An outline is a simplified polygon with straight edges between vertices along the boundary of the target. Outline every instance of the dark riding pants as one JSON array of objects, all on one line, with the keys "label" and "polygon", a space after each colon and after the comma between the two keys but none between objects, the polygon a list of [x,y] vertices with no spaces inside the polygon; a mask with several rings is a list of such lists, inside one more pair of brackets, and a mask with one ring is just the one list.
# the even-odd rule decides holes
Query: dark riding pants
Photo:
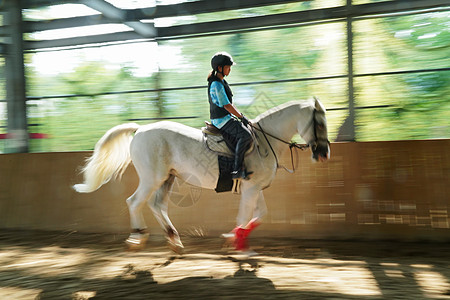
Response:
[{"label": "dark riding pants", "polygon": [[245,152],[249,149],[252,142],[252,136],[249,129],[245,126],[239,121],[235,119],[232,119],[226,123],[220,130],[223,136],[225,141],[230,148],[234,150],[235,154],[235,158],[234,162],[233,171],[241,171],[243,163]]}]

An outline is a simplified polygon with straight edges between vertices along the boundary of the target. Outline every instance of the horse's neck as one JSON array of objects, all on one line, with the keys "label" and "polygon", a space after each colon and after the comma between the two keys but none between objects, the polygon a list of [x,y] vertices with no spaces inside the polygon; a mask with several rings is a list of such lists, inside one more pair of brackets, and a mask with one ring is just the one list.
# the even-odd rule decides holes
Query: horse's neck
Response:
[{"label": "horse's neck", "polygon": [[[307,116],[311,109],[310,107],[301,105],[299,103],[296,105],[291,105],[275,111],[262,118],[258,122],[264,131],[288,143],[296,133],[298,129],[297,127],[299,120],[307,119]],[[277,155],[281,155],[283,151],[288,148],[286,143],[272,137],[267,136],[273,148]]]}]

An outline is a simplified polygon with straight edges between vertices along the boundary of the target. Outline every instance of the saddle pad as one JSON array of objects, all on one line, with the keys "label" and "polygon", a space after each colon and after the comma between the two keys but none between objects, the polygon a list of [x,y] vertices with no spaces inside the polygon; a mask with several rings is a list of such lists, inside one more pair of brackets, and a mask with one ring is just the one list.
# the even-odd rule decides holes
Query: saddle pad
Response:
[{"label": "saddle pad", "polygon": [[[219,176],[216,186],[215,191],[218,193],[223,192],[227,192],[232,191],[233,187],[233,180],[231,174],[233,170],[234,160],[234,152],[230,150],[224,139],[222,135],[218,135],[214,133],[210,133],[206,128],[202,128],[204,139],[205,144],[208,149],[218,154]],[[245,155],[250,154],[254,149],[255,144],[253,142],[251,146]]]},{"label": "saddle pad", "polygon": [[209,134],[206,133],[206,132],[202,132],[204,133],[204,138],[207,148],[211,151],[216,152],[220,155],[230,157],[234,157],[234,152],[231,151],[227,145],[225,141],[221,135]]}]

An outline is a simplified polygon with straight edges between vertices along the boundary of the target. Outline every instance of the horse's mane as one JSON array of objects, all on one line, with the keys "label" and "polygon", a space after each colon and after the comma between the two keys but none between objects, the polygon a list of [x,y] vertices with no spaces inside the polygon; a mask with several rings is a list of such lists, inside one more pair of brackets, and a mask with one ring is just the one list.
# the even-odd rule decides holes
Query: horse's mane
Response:
[{"label": "horse's mane", "polygon": [[310,101],[301,101],[295,100],[297,101],[290,101],[271,108],[257,116],[257,117],[252,121],[256,123],[268,117],[273,117],[274,114],[280,113],[286,109],[290,107],[298,105],[303,106],[311,105]]}]

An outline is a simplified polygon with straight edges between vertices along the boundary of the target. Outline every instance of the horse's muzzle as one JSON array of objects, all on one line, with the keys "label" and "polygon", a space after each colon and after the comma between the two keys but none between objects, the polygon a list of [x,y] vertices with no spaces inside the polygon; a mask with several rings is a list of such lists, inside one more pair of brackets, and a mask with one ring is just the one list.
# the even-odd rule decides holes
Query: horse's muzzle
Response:
[{"label": "horse's muzzle", "polygon": [[328,144],[322,145],[318,144],[320,145],[318,145],[312,149],[313,154],[312,155],[313,160],[315,161],[324,162],[328,160],[330,151]]}]

